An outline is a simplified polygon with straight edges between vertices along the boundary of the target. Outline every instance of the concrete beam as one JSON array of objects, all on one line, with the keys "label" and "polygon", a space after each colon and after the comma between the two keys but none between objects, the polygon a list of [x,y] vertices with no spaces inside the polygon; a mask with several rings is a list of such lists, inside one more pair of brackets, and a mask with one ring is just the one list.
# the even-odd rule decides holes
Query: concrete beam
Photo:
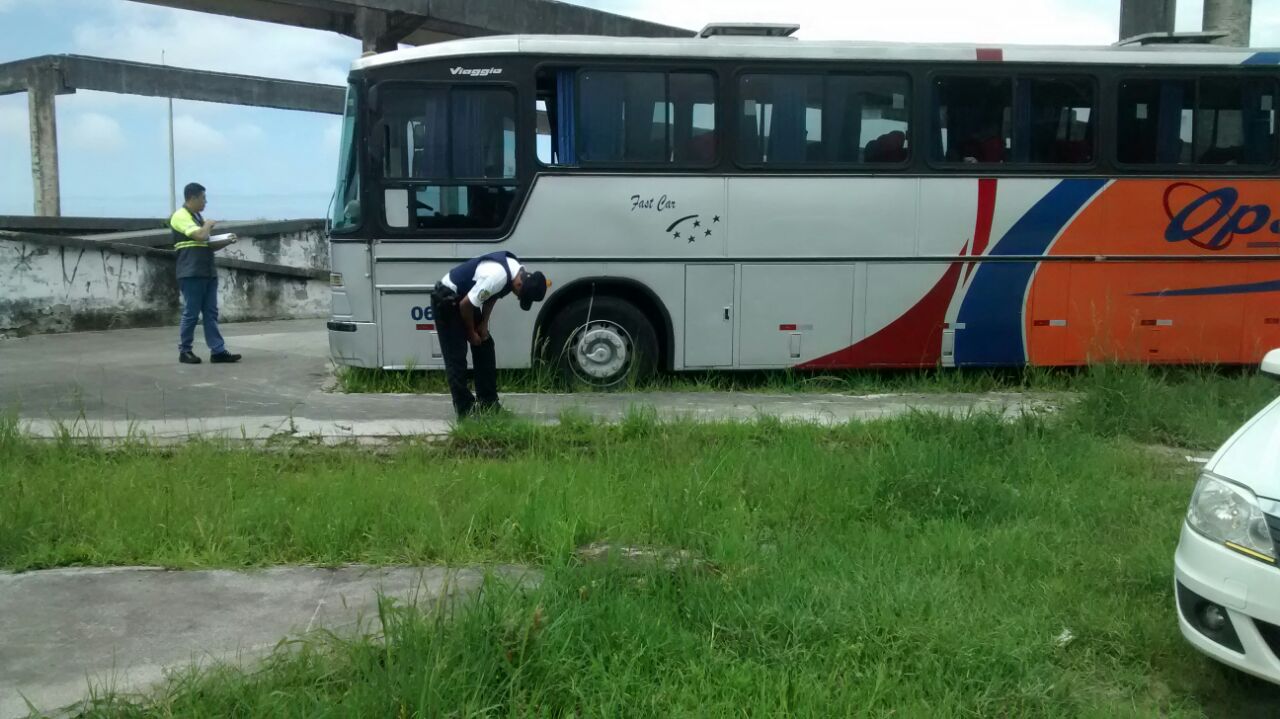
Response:
[{"label": "concrete beam", "polygon": [[0,215],[0,230],[32,232],[42,234],[69,235],[82,235],[131,231],[160,230],[167,226],[167,220],[163,218],[111,218],[89,217],[52,217]]},{"label": "concrete beam", "polygon": [[[172,261],[176,261],[176,252],[172,250],[120,242],[109,242],[78,237],[0,230],[0,240],[5,240],[94,251],[105,250],[125,255],[156,257]],[[219,256],[215,258],[215,266],[263,274],[305,279],[328,279],[330,274],[328,270],[284,266],[279,264],[235,259]]]},{"label": "concrete beam", "polygon": [[33,72],[56,77],[56,91],[63,92],[79,89],[138,95],[334,114],[341,114],[344,106],[344,87],[283,80],[74,55],[50,55],[0,64],[0,96],[29,89]]},{"label": "concrete beam", "polygon": [[1243,47],[1250,46],[1252,0],[1204,0],[1203,11],[1203,31],[1220,31],[1226,34],[1215,42],[1215,44]]},{"label": "concrete beam", "polygon": [[150,4],[334,32],[362,40],[366,50],[394,49],[399,42],[416,45],[457,38],[499,34],[573,34],[652,37],[692,37],[695,33],[691,30],[659,24],[552,0],[135,0]]},{"label": "concrete beam", "polygon": [[1121,0],[1121,11],[1119,40],[1152,33],[1171,33],[1175,30],[1176,0]]}]

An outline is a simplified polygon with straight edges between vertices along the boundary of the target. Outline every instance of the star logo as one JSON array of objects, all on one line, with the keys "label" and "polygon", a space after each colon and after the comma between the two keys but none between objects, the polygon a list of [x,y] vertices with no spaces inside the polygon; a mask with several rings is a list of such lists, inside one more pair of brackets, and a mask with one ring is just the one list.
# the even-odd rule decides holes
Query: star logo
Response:
[{"label": "star logo", "polygon": [[[694,243],[698,237],[696,230],[702,230],[703,239],[713,237],[713,231],[711,227],[705,227],[698,213],[681,217],[669,224],[665,230],[672,238],[678,240],[684,238],[690,243]],[[721,222],[721,217],[714,214],[709,224],[714,225]],[[676,229],[686,222],[690,223],[689,228],[685,233]]]}]

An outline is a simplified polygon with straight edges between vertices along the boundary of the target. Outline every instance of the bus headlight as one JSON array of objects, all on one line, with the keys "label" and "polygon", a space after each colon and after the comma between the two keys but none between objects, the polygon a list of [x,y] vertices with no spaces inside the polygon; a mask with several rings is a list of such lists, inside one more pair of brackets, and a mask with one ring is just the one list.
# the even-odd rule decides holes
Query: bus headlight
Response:
[{"label": "bus headlight", "polygon": [[1246,554],[1274,562],[1276,558],[1276,550],[1265,517],[1260,508],[1255,494],[1247,488],[1205,473],[1199,480],[1191,499],[1186,521],[1194,529],[1212,540],[1224,543]]}]

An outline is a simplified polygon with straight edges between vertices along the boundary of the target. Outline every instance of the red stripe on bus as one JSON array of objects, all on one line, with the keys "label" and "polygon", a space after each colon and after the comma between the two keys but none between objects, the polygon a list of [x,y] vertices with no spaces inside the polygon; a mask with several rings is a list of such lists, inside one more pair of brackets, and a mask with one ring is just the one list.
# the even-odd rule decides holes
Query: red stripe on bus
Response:
[{"label": "red stripe on bus", "polygon": [[[989,243],[994,214],[997,189],[997,178],[980,178],[978,186],[978,198],[972,254],[976,257],[983,255]],[[972,262],[966,265],[965,277],[966,281],[976,267]]]},{"label": "red stripe on bus", "polygon": [[416,327],[417,330],[434,330],[436,325],[432,324],[417,324]]},{"label": "red stripe on bus", "polygon": [[1003,62],[1003,51],[999,48],[978,48],[976,52],[976,58],[978,61]]},{"label": "red stripe on bus", "polygon": [[797,331],[797,325],[795,324],[779,324],[779,331]]}]

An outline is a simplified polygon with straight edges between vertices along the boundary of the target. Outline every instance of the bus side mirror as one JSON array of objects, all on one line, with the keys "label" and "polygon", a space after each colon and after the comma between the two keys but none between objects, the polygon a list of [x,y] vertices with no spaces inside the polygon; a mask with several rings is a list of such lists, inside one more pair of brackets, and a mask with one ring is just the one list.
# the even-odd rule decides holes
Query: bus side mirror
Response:
[{"label": "bus side mirror", "polygon": [[1272,376],[1275,379],[1280,380],[1280,349],[1274,349],[1266,354],[1261,364],[1261,371]]}]

